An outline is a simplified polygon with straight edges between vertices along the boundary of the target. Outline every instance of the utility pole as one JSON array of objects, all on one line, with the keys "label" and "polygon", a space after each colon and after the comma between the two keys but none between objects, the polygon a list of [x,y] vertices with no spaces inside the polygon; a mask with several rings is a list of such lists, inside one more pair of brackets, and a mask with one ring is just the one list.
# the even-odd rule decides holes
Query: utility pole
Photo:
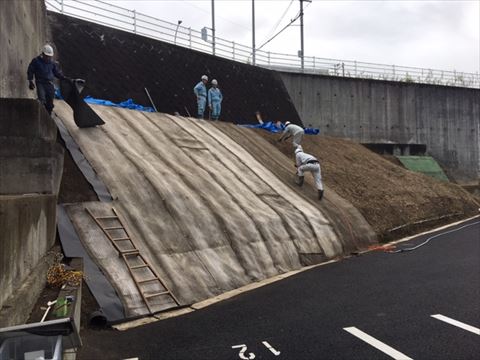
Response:
[{"label": "utility pole", "polygon": [[303,18],[304,14],[303,9],[303,2],[309,2],[309,3],[313,0],[299,0],[300,2],[300,21],[301,41],[301,49],[299,54],[301,58],[301,66],[302,72],[304,69],[304,25]]},{"label": "utility pole", "polygon": [[212,54],[215,55],[215,19],[214,4],[214,0],[211,0],[212,16]]},{"label": "utility pole", "polygon": [[300,21],[301,41],[301,48],[300,52],[301,60],[301,67],[303,73],[304,67],[304,28],[303,17],[304,13],[303,12],[303,1],[305,0],[299,0],[300,2]]},{"label": "utility pole", "polygon": [[257,64],[256,63],[256,53],[255,34],[255,11],[254,0],[252,0],[252,55],[253,65]]}]

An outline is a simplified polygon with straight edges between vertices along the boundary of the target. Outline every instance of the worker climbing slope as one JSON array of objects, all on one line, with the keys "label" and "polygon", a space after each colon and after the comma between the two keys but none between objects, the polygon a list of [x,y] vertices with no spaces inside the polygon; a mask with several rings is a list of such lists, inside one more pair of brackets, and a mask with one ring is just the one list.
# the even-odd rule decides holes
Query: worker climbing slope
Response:
[{"label": "worker climbing slope", "polygon": [[206,85],[208,81],[208,77],[205,75],[203,75],[200,82],[195,86],[193,90],[197,100],[197,116],[200,120],[204,118],[204,113],[207,102],[207,90]]},{"label": "worker climbing slope", "polygon": [[302,146],[298,145],[295,151],[296,164],[297,170],[297,185],[302,186],[304,181],[304,172],[310,172],[313,176],[318,193],[318,199],[321,200],[323,196],[324,190],[322,181],[320,164],[317,158],[310,154],[303,152]]},{"label": "worker climbing slope", "polygon": [[[60,70],[57,63],[53,59],[54,51],[51,45],[47,44],[42,48],[42,53],[31,61],[28,67],[27,74],[27,78],[29,82],[29,88],[33,91],[36,87],[39,101],[44,105],[50,115],[54,106],[53,102],[55,90],[53,82],[54,78],[63,79],[67,79]],[[33,80],[35,77],[35,83]]]},{"label": "worker climbing slope", "polygon": [[208,91],[208,102],[211,113],[211,116],[212,120],[219,120],[221,111],[221,104],[223,99],[223,95],[218,87],[218,81],[214,78],[211,82],[212,86]]},{"label": "worker climbing slope", "polygon": [[287,139],[293,136],[292,143],[294,147],[295,148],[301,144],[302,139],[305,132],[303,128],[300,126],[291,123],[291,122],[287,121],[286,123],[285,121],[285,127],[283,132],[281,136],[278,140],[278,142],[280,142]]}]

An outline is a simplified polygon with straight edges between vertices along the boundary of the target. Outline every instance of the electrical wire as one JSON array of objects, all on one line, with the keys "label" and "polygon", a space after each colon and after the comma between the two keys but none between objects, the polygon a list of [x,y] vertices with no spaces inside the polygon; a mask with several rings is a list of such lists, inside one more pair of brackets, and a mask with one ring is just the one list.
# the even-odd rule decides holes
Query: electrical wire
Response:
[{"label": "electrical wire", "polygon": [[[261,45],[260,47],[256,48],[256,52],[257,51],[261,49],[270,42],[283,32],[285,30],[292,25],[295,21],[299,19],[301,15],[300,10],[295,17],[284,27],[277,33],[268,40]],[[311,3],[310,1],[305,7],[304,9],[304,13],[305,11]]]},{"label": "electrical wire", "polygon": [[270,42],[274,39],[290,26],[299,18],[300,18],[300,13],[298,13],[295,17],[294,19],[293,19],[284,27],[276,34],[268,40],[261,45],[260,47],[256,48],[256,52],[257,51],[261,49]]},{"label": "electrical wire", "polygon": [[425,245],[435,238],[446,234],[461,230],[461,229],[472,226],[478,224],[480,224],[480,221],[472,223],[462,226],[462,227],[447,231],[430,237],[426,240],[420,244],[417,245],[413,247],[407,248],[403,248],[395,250],[390,250],[384,252],[391,253],[399,253],[412,251],[417,249]]},{"label": "electrical wire", "polygon": [[287,13],[293,3],[294,0],[291,0],[289,4],[279,19],[275,25],[265,38],[268,38],[274,34],[280,24],[283,20]]}]

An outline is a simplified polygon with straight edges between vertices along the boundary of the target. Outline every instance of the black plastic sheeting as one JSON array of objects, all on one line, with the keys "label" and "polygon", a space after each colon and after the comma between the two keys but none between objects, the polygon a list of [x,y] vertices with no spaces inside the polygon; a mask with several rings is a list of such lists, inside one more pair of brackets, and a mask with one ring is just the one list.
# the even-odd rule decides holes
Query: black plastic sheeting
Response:
[{"label": "black plastic sheeting", "polygon": [[72,137],[58,116],[54,112],[52,116],[59,130],[61,136],[64,141],[67,148],[76,164],[97,195],[100,201],[105,202],[112,202],[112,197],[108,189],[103,182],[97,175],[90,164],[81,151],[78,145]]},{"label": "black plastic sheeting", "polygon": [[78,127],[83,128],[92,127],[105,124],[103,120],[85,103],[78,89],[75,85],[75,80],[63,79],[60,82],[60,88],[61,94],[64,99],[69,106],[73,109],[74,119],[75,122]]},{"label": "black plastic sheeting", "polygon": [[103,273],[86,251],[69,217],[65,209],[62,205],[57,205],[57,225],[60,239],[65,257],[79,257],[83,258],[84,270],[85,274],[84,278],[89,288],[100,307],[101,313],[96,312],[98,316],[104,315],[108,324],[124,321],[126,318],[123,305],[115,290]]}]

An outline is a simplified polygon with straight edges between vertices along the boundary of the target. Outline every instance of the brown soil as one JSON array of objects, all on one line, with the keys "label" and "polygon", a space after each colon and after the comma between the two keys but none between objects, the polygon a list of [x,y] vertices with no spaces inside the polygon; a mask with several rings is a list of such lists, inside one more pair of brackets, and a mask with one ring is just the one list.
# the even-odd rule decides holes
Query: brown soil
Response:
[{"label": "brown soil", "polygon": [[[382,240],[388,240],[411,234],[421,230],[478,214],[479,204],[475,198],[459,186],[451,183],[438,181],[422,174],[415,173],[397,165],[357,143],[344,139],[321,136],[305,136],[302,143],[305,152],[313,154],[321,161],[322,173],[325,184],[355,206],[360,211]],[[293,147],[290,140],[280,143],[276,141],[280,135],[261,130],[254,130],[294,161]]]}]

